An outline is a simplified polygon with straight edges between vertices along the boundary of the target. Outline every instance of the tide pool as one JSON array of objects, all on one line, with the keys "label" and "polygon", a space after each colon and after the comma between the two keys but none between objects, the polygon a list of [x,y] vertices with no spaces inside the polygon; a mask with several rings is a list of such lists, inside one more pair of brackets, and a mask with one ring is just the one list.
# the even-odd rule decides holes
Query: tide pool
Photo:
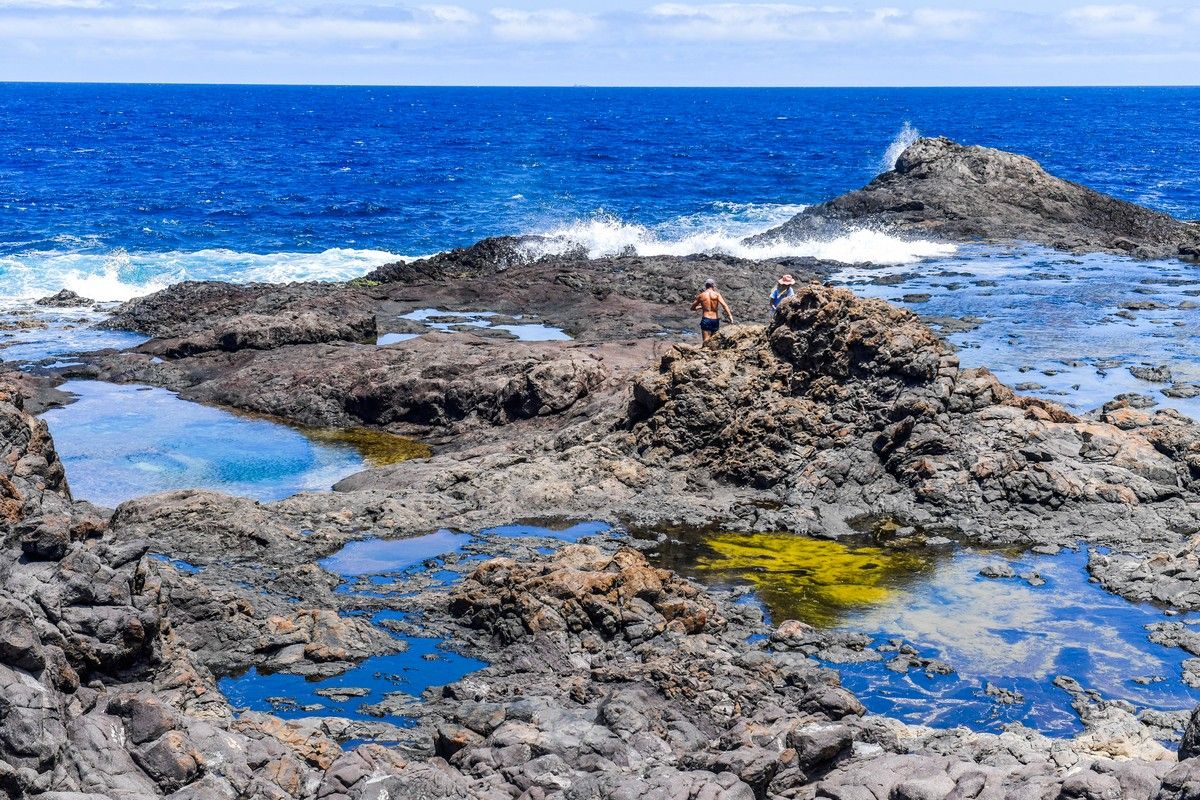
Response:
[{"label": "tide pool", "polygon": [[[873,642],[860,663],[835,663],[844,683],[873,711],[911,723],[999,732],[1008,722],[1019,722],[1052,736],[1071,736],[1083,730],[1068,693],[1053,684],[1058,676],[1070,677],[1108,699],[1126,700],[1138,710],[1189,711],[1200,701],[1200,692],[1181,681],[1185,651],[1149,642],[1146,625],[1169,620],[1195,625],[1200,619],[1194,615],[1169,615],[1156,606],[1128,602],[1089,581],[1086,551],[1065,551],[1055,556],[991,552],[962,548],[942,552],[855,545],[783,534],[694,534],[659,547],[654,560],[710,585],[749,585],[775,623],[794,618],[834,632],[866,634]],[[898,641],[911,646],[920,657],[941,659],[953,668],[953,674],[928,674],[921,668],[896,671],[888,667]],[[1012,577],[988,578],[979,573],[992,566]],[[1007,702],[998,701],[999,690],[1008,690]]]},{"label": "tide pool", "polygon": [[[441,639],[396,635],[406,644],[403,652],[368,658],[352,669],[334,677],[313,681],[298,675],[283,673],[263,674],[252,668],[240,676],[220,678],[219,687],[234,707],[270,713],[289,719],[311,716],[335,716],[364,721],[381,719],[406,728],[415,722],[402,714],[389,713],[389,708],[362,709],[386,700],[390,693],[399,692],[416,699],[429,687],[450,684],[488,665],[484,662],[441,648]],[[348,691],[343,695],[335,694],[339,690]]]},{"label": "tide pool", "polygon": [[301,431],[276,422],[244,416],[180,399],[170,391],[138,385],[118,385],[95,381],[69,381],[60,388],[79,397],[76,402],[44,413],[74,496],[104,506],[114,506],[133,497],[171,489],[192,488],[212,489],[265,501],[276,500],[304,491],[325,491],[342,478],[367,467],[371,461],[350,441],[309,436]]},{"label": "tide pool", "polygon": [[[0,360],[11,362],[37,362],[75,354],[107,349],[124,349],[136,346],[150,338],[133,332],[98,329],[90,326],[107,316],[88,308],[80,309],[20,310],[0,314]],[[50,366],[65,366],[72,362],[64,361]]]},{"label": "tide pool", "polygon": [[319,562],[321,567],[344,578],[367,576],[401,575],[428,562],[439,563],[448,555],[461,553],[470,544],[489,537],[548,539],[563,542],[576,542],[585,537],[603,534],[611,530],[611,525],[598,521],[586,521],[575,523],[565,523],[560,527],[522,523],[487,528],[474,533],[465,533],[443,529],[419,536],[396,539],[374,537],[348,543],[334,554]]},{"label": "tide pool", "polygon": [[[430,687],[447,685],[487,666],[485,662],[446,649],[440,639],[400,633],[386,623],[409,619],[406,611],[392,609],[374,612],[370,620],[404,643],[404,651],[369,658],[338,676],[314,680],[287,673],[264,674],[252,669],[240,675],[221,678],[219,686],[234,707],[275,713],[288,719],[309,716],[337,716],[360,720],[382,719],[402,727],[416,722],[402,711]],[[445,587],[461,579],[463,571],[444,568],[453,555],[462,555],[467,548],[495,538],[527,538],[572,542],[611,531],[611,526],[599,521],[568,522],[517,523],[467,533],[442,529],[420,536],[397,539],[372,538],[351,542],[319,563],[322,568],[346,580],[335,590],[340,594],[377,599],[398,596],[394,592],[366,590],[361,587],[383,587],[425,571]],[[457,559],[457,564],[477,561],[484,555],[476,553]],[[353,609],[342,613],[360,615],[369,612]]]},{"label": "tide pool", "polygon": [[[1106,254],[1072,255],[1034,247],[1003,249],[976,246],[962,248],[955,256],[906,267],[846,268],[832,278],[862,296],[885,298],[941,324],[965,367],[985,367],[1021,393],[1041,396],[1079,412],[1092,410],[1122,393],[1137,393],[1200,420],[1200,391],[1188,385],[1200,383],[1200,362],[1195,345],[1200,332],[1200,266],[1178,261],[1140,261]],[[1156,383],[1134,376],[1129,367],[1168,365],[1172,379]],[[943,323],[964,317],[971,321],[960,331]]]},{"label": "tide pool", "polygon": [[[569,341],[573,338],[558,328],[535,322],[526,322],[521,314],[508,318],[517,322],[500,322],[495,320],[502,315],[489,311],[451,311],[434,308],[423,308],[401,315],[399,319],[424,326],[429,330],[447,333],[475,330],[482,332],[493,331],[503,331],[520,341],[534,342],[543,341]],[[415,338],[421,334],[386,332],[378,337],[376,343],[381,346],[400,342]]]}]

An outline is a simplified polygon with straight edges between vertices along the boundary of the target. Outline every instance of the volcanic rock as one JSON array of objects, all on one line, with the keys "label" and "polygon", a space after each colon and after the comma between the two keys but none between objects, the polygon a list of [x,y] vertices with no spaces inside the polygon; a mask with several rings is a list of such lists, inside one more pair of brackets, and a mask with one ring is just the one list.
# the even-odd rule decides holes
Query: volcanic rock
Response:
[{"label": "volcanic rock", "polygon": [[1026,241],[1074,252],[1109,252],[1147,258],[1194,258],[1200,250],[1200,227],[1095,191],[1048,174],[1034,159],[986,147],[961,145],[945,138],[921,138],[904,150],[892,170],[881,174],[863,188],[818,205],[810,206],[784,225],[748,240],[755,243],[810,237],[816,233],[844,230],[848,226],[879,226],[904,234],[939,237],[955,241]]},{"label": "volcanic rock", "polygon": [[324,284],[256,284],[236,285],[210,281],[206,282],[185,282],[123,304],[100,326],[143,333],[156,337],[141,348],[141,352],[171,358],[212,351],[265,350],[291,344],[374,340],[376,333],[374,301],[358,290]]},{"label": "volcanic rock", "polygon": [[35,301],[35,305],[63,308],[89,307],[94,305],[95,301],[81,296],[73,291],[66,289],[62,289],[58,293],[49,296],[43,297]]}]

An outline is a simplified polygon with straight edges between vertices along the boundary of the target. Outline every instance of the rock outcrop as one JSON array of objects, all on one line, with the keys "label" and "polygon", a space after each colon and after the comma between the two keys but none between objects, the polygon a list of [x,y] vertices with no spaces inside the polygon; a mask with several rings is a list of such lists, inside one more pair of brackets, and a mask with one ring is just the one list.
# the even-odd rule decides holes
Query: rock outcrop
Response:
[{"label": "rock outcrop", "polygon": [[[704,349],[680,347],[665,356],[657,374],[644,374],[635,386],[628,422],[641,463],[675,469],[708,469],[728,481],[770,489],[789,506],[825,509],[819,518],[826,531],[836,530],[841,518],[885,514],[925,527],[945,527],[986,539],[1018,541],[1036,532],[1039,538],[1094,538],[1133,523],[1142,541],[1170,541],[1197,531],[1200,430],[1173,414],[1114,409],[1099,419],[1080,419],[1051,403],[1015,395],[984,369],[961,369],[953,351],[912,314],[879,301],[859,299],[846,290],[809,285],[784,304],[769,329],[735,329],[719,335]],[[1136,413],[1141,426],[1116,424]]]},{"label": "rock outcrop", "polygon": [[63,289],[53,295],[43,297],[35,301],[35,305],[58,308],[68,308],[91,307],[97,302],[81,296],[72,290],[67,289]]},{"label": "rock outcrop", "polygon": [[127,302],[102,323],[103,327],[144,333],[156,337],[141,349],[150,355],[174,358],[212,351],[265,350],[286,345],[338,341],[373,341],[376,335],[375,306],[371,298],[353,289],[319,284],[255,284],[237,285],[211,281],[180,283],[156,293]]},{"label": "rock outcrop", "polygon": [[961,145],[942,137],[917,140],[902,153],[893,169],[882,174],[861,189],[808,208],[784,225],[754,238],[754,242],[808,237],[847,225],[880,226],[890,230],[957,241],[1026,241],[1074,252],[1111,252],[1145,258],[1177,258],[1200,259],[1200,226],[1098,192],[1048,174],[1034,159],[991,148]]},{"label": "rock outcrop", "polygon": [[[608,382],[616,392],[613,373],[629,374],[629,356],[610,347],[586,348],[560,343],[501,343],[464,334],[435,333],[388,347],[344,343],[279,347],[268,351],[227,353],[213,352],[168,362],[142,354],[122,354],[100,358],[97,376],[116,381],[148,383],[172,389],[188,399],[283,417],[307,425],[341,427],[367,425],[403,430],[509,424],[514,421],[561,414],[582,403]],[[640,368],[645,356],[634,361]]]}]

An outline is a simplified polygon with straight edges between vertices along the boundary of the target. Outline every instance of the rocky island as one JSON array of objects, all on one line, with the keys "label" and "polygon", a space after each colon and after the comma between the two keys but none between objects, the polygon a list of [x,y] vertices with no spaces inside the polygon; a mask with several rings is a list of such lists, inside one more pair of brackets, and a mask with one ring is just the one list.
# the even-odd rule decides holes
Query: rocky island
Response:
[{"label": "rocky island", "polygon": [[[897,800],[944,798],[1133,798],[1175,800],[1200,797],[1200,725],[1186,713],[1145,712],[1061,675],[1083,732],[1058,738],[1016,723],[995,732],[915,725],[869,711],[831,665],[878,659],[904,675],[954,670],[907,647],[794,619],[768,619],[735,588],[703,586],[653,561],[654,549],[680,529],[815,536],[913,554],[959,545],[1057,550],[1088,546],[1088,571],[1106,591],[1176,612],[1200,609],[1200,427],[1180,413],[1119,398],[1086,415],[1012,390],[985,369],[963,367],[953,347],[914,312],[823,283],[837,265],[808,259],[753,261],[725,256],[588,258],[584,252],[542,254],[535,239],[512,237],[377,270],[349,284],[180,284],[120,306],[103,324],[150,337],[131,349],[80,354],[78,364],[10,374],[0,400],[0,488],[5,529],[0,634],[0,790],[13,797],[52,800],[171,798],[651,798]],[[74,498],[46,425],[25,408],[45,405],[65,377],[165,386],[188,399],[307,425],[417,436],[432,452],[348,476],[327,493],[304,493],[270,504],[192,488],[140,497],[108,510]],[[805,212],[769,237],[868,220],[955,239],[1022,239],[1065,249],[1177,257],[1196,255],[1196,227],[1056,179],[1022,156],[921,139],[869,187]],[[275,714],[231,702],[229,680],[354,675],[432,637],[442,643],[423,692],[392,692],[354,714],[321,713],[330,705],[371,691],[352,682],[320,689],[318,701],[268,697]],[[689,332],[691,291],[715,274],[740,321],[700,348]],[[413,545],[412,571],[375,575],[337,566],[349,550],[380,541]],[[764,325],[762,290],[785,270],[799,278],[798,292]],[[1165,621],[1150,634],[1168,646],[1200,653],[1190,627]],[[554,536],[562,519],[606,523],[575,542]],[[532,521],[544,526],[532,539],[485,533],[488,528]],[[426,552],[417,546],[439,528],[455,543]],[[564,336],[537,341],[519,335],[529,324]],[[484,662],[458,675],[447,654]]]}]

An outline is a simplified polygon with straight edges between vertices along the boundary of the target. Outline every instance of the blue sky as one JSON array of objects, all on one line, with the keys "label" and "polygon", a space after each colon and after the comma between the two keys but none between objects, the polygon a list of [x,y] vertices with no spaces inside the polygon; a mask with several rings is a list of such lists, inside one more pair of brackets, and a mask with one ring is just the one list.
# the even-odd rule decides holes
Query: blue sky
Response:
[{"label": "blue sky", "polygon": [[1019,0],[1002,5],[961,2],[799,3],[777,2],[574,2],[547,0],[540,4],[471,1],[418,4],[382,0],[258,2],[247,0],[0,0],[0,80],[179,82],[552,85],[703,85],[707,86],[1200,84],[1200,5],[1195,2],[1119,4]]}]

